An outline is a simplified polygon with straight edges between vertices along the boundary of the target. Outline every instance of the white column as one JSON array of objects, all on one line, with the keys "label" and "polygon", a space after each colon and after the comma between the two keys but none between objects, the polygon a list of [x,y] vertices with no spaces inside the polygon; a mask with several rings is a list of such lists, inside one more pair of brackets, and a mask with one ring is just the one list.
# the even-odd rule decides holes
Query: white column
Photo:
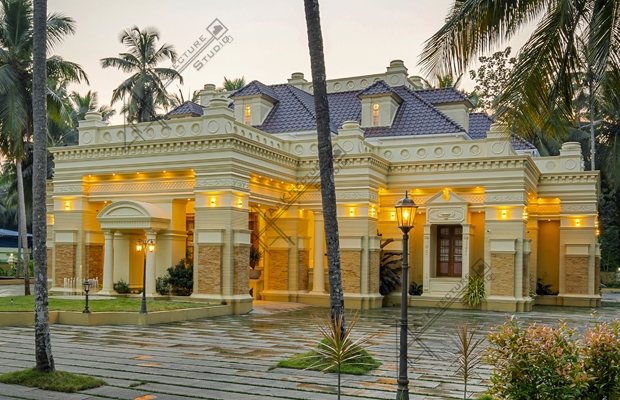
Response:
[{"label": "white column", "polygon": [[325,284],[324,279],[324,235],[323,214],[319,211],[314,211],[315,221],[314,244],[314,256],[313,279],[313,288],[312,293],[324,293]]},{"label": "white column", "polygon": [[113,293],[114,273],[114,237],[115,231],[108,230],[104,232],[104,257],[103,280],[103,284],[102,293]]},{"label": "white column", "polygon": [[155,241],[157,235],[156,231],[147,231],[146,233],[147,243],[151,243],[155,244],[155,249],[152,253],[149,249],[149,245],[147,244],[145,249],[146,255],[146,295],[151,296],[156,295],[156,286],[155,255],[155,251],[157,251],[157,244]]}]

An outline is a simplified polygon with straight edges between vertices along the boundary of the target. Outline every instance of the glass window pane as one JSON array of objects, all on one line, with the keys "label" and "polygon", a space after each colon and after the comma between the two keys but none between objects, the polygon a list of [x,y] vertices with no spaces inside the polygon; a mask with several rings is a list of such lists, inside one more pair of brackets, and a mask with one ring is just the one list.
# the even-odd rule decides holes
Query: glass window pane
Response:
[{"label": "glass window pane", "polygon": [[462,227],[456,227],[454,230],[454,234],[457,235],[461,235],[462,233]]},{"label": "glass window pane", "polygon": [[460,276],[462,273],[462,264],[460,263],[455,263],[454,266],[454,275]]},{"label": "glass window pane", "polygon": [[450,233],[450,229],[446,227],[440,229],[440,234],[443,235],[449,235]]}]

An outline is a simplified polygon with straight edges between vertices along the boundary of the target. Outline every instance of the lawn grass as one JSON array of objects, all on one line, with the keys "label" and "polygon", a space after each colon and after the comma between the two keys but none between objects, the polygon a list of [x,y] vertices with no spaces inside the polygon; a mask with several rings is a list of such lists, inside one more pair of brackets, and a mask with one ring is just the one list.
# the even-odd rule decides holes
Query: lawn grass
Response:
[{"label": "lawn grass", "polygon": [[[116,299],[97,300],[89,301],[89,309],[93,312],[139,312],[141,304],[141,298],[114,298]],[[12,297],[0,297],[0,312],[34,312],[34,296],[14,296]],[[150,311],[162,311],[195,308],[210,307],[210,304],[194,302],[164,301],[147,300],[147,309]],[[55,299],[52,295],[49,298],[49,307],[50,311],[75,311],[80,312],[84,310],[85,302],[83,298],[74,300],[64,299]],[[10,303],[13,299],[13,304]]]},{"label": "lawn grass", "polygon": [[[329,366],[329,361],[322,361],[322,358],[316,351],[312,350],[305,353],[299,354],[285,360],[280,361],[274,368],[308,369],[318,371],[323,371],[328,364]],[[345,374],[360,375],[364,375],[380,366],[382,363],[376,360],[366,351],[362,350],[363,356],[351,361],[343,363],[341,367],[341,373]],[[337,372],[337,367],[333,366],[325,372]]]},{"label": "lawn grass", "polygon": [[40,389],[61,392],[71,393],[83,390],[99,387],[106,384],[103,380],[93,377],[74,374],[62,371],[56,371],[52,373],[47,373],[37,372],[35,367],[26,370],[16,371],[0,375],[0,383],[19,385],[30,387],[35,387]]}]

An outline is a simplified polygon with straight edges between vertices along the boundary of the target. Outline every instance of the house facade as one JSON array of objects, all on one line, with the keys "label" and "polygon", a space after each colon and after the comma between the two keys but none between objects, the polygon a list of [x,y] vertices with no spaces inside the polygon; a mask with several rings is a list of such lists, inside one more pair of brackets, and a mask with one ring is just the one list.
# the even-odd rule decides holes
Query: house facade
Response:
[{"label": "house facade", "polygon": [[[104,284],[101,293],[113,293],[113,283],[122,279],[138,291],[146,271],[146,295],[155,295],[155,280],[184,257],[194,259],[194,288],[192,297],[231,304],[236,314],[251,310],[253,298],[329,305],[325,251],[318,172],[318,154],[312,84],[300,73],[294,73],[286,84],[268,85],[255,81],[235,93],[215,92],[215,85],[204,85],[199,105],[187,102],[170,113],[168,120],[111,127],[92,111],[80,125],[79,145],[52,149],[55,159],[55,175],[48,188],[48,246],[52,291],[61,291],[64,278],[97,278]],[[486,274],[487,298],[482,307],[492,310],[528,311],[535,302],[569,306],[599,306],[600,253],[597,241],[597,172],[584,171],[580,146],[565,142],[558,157],[540,157],[533,145],[498,126],[484,114],[470,112],[473,104],[455,89],[423,89],[419,78],[409,76],[402,61],[394,60],[383,73],[327,81],[335,164],[342,275],[347,308],[380,308],[385,301],[379,292],[381,243],[390,237],[395,240],[384,249],[398,252],[402,247],[402,235],[396,224],[394,207],[407,191],[419,207],[410,236],[411,280],[424,286],[423,295],[410,297],[411,306],[445,306],[447,299],[458,298],[462,281],[471,273]],[[254,245],[265,254],[257,268],[263,272],[259,279],[249,279],[249,249]],[[531,295],[539,277],[560,293],[556,297],[535,299]],[[152,251],[136,251],[138,240],[154,244]],[[448,301],[449,307],[463,306],[457,301]]]}]

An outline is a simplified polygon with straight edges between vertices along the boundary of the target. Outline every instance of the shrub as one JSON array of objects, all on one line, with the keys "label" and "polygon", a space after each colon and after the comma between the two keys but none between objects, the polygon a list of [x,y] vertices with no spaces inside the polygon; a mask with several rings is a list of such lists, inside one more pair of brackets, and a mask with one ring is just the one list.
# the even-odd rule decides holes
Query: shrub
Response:
[{"label": "shrub", "polygon": [[158,277],[156,280],[156,292],[161,295],[166,295],[170,294],[170,290],[169,277],[168,275],[162,277]]},{"label": "shrub", "polygon": [[121,280],[113,284],[113,287],[116,292],[120,294],[127,294],[131,292],[129,285],[122,278]]},{"label": "shrub", "polygon": [[487,338],[491,345],[487,349],[486,360],[495,367],[490,379],[491,385],[489,393],[498,397],[515,400],[547,399],[581,399],[581,393],[588,386],[586,374],[582,370],[579,360],[579,348],[576,341],[575,329],[568,329],[563,321],[555,327],[533,324],[525,329],[513,317],[506,323],[496,328]]},{"label": "shrub", "polygon": [[465,304],[471,307],[476,307],[481,304],[482,300],[486,297],[485,283],[485,279],[484,275],[471,275],[469,278],[467,287],[465,289],[461,301]]},{"label": "shrub", "polygon": [[173,293],[180,296],[190,296],[193,290],[193,267],[192,263],[188,263],[185,258],[180,260],[176,266],[168,268],[168,277],[167,281],[170,285]]},{"label": "shrub", "polygon": [[580,352],[582,367],[588,378],[588,386],[582,398],[587,399],[616,399],[620,398],[619,394],[620,376],[620,323],[617,319],[611,324],[604,322],[596,322],[593,328],[589,328],[578,343],[580,348]]},{"label": "shrub", "polygon": [[552,290],[553,285],[549,284],[546,284],[543,279],[539,278],[537,281],[536,291],[536,295],[558,295],[559,292],[557,291]]},{"label": "shrub", "polygon": [[412,296],[421,296],[423,293],[423,285],[419,285],[415,282],[411,282],[408,293]]},{"label": "shrub", "polygon": [[384,251],[383,248],[395,240],[390,238],[385,240],[380,246],[381,250],[380,255],[380,285],[379,290],[381,295],[385,296],[395,290],[397,286],[401,286],[401,280],[398,274],[402,269],[402,254],[397,252]]}]

